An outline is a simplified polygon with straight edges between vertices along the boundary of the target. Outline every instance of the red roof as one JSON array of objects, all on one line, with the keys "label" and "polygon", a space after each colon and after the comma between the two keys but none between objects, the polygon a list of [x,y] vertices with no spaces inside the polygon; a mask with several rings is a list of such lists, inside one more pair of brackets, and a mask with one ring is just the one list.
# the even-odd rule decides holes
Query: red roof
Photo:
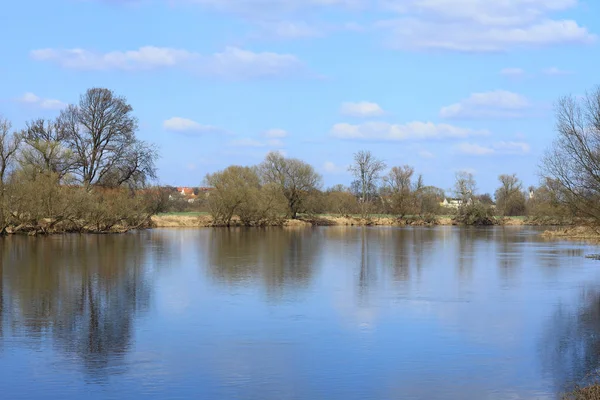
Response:
[{"label": "red roof", "polygon": [[194,190],[193,188],[183,187],[178,187],[177,190],[180,194],[187,195],[194,195]]}]

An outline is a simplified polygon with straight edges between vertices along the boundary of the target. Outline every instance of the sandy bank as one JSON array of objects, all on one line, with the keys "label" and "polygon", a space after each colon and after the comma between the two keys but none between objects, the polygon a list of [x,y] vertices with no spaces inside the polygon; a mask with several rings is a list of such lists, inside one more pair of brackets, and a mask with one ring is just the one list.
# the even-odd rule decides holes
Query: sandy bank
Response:
[{"label": "sandy bank", "polygon": [[[285,220],[282,226],[289,227],[332,226],[426,226],[449,225],[457,225],[450,217],[439,217],[435,222],[427,221],[420,219],[399,219],[387,216],[383,217],[372,217],[368,218],[354,217],[342,217],[327,215],[316,215],[318,216],[304,217],[294,220]],[[151,217],[154,227],[167,228],[188,228],[209,227],[213,226],[211,216],[206,214],[192,214],[188,215],[184,214],[164,214]],[[522,218],[500,218],[497,220],[499,225],[530,225],[527,221]],[[239,225],[239,220],[234,218],[233,225]]]}]

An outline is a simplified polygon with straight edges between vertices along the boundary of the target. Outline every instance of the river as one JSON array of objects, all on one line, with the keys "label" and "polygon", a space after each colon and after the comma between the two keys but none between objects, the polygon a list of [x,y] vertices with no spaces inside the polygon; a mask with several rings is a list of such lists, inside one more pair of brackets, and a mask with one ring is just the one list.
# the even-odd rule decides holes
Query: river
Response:
[{"label": "river", "polygon": [[0,239],[0,391],[2,399],[204,399],[300,400],[429,399],[556,399],[556,395],[600,366],[600,261],[585,258],[585,254],[598,252],[596,245],[576,242],[542,240],[536,227],[506,227],[484,228],[446,227],[420,228],[374,227],[331,227],[288,229],[157,229],[118,235],[62,235],[36,238],[15,236]]}]

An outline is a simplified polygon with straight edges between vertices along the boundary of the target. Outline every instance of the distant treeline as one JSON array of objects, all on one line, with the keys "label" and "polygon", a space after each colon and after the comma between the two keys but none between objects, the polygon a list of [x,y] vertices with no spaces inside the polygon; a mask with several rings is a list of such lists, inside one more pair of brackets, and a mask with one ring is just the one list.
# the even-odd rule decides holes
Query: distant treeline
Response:
[{"label": "distant treeline", "polygon": [[558,223],[580,219],[598,224],[600,218],[600,88],[582,98],[565,97],[556,102],[557,138],[541,162],[539,186],[525,188],[516,174],[499,175],[497,189],[493,194],[479,193],[473,174],[465,172],[456,173],[454,186],[449,193],[430,185],[408,165],[389,166],[369,151],[356,152],[349,170],[355,178],[349,186],[337,185],[324,189],[321,177],[312,166],[301,160],[271,151],[260,164],[253,166],[232,166],[205,176],[202,189],[191,191],[155,186],[157,153],[153,146],[136,138],[137,122],[127,101],[109,90],[94,88],[82,95],[78,104],[67,106],[55,120],[36,120],[29,122],[24,130],[14,133],[8,120],[0,119],[0,233],[75,231],[97,232],[120,231],[148,225],[152,214],[170,211],[209,211],[216,225],[228,226],[233,223],[251,226],[278,225],[289,219],[313,217],[319,214],[368,217],[375,214],[387,214],[402,220],[417,220],[434,223],[440,215],[451,215],[458,224],[493,224],[498,216],[527,216],[541,222]]},{"label": "distant treeline", "polygon": [[365,218],[378,214],[390,215],[401,220],[434,223],[439,216],[452,216],[458,223],[475,224],[493,224],[497,220],[494,216],[526,216],[559,220],[577,215],[561,204],[555,193],[555,188],[544,185],[525,189],[522,183],[515,174],[499,176],[499,186],[494,195],[477,193],[477,184],[472,174],[465,172],[456,173],[454,187],[448,195],[440,188],[426,185],[421,175],[416,175],[413,167],[407,165],[388,168],[385,163],[367,151],[359,151],[354,156],[353,163],[349,169],[355,178],[350,186],[338,185],[323,189],[321,177],[312,166],[298,159],[285,157],[277,152],[270,152],[263,162],[255,166],[232,166],[206,176],[204,183],[210,190],[204,189],[200,195],[187,196],[178,192],[175,188],[168,189],[170,201],[164,204],[164,209],[171,211],[207,211],[212,215],[214,224],[228,226],[233,223],[251,226],[275,225],[282,224],[285,219],[310,218],[324,214],[349,217],[354,216]]}]

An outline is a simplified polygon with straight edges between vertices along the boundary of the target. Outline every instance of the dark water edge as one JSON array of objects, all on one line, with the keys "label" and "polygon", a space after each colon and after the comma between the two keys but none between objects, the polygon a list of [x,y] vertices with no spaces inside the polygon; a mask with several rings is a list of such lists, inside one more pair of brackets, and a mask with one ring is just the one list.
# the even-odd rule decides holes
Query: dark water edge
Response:
[{"label": "dark water edge", "polygon": [[468,227],[325,227],[307,229],[250,228],[194,230],[148,230],[115,235],[61,235],[35,238],[15,236],[0,239],[0,393],[11,399],[82,398],[327,399],[550,399],[600,366],[600,263],[584,257],[599,250],[589,243],[543,240],[537,227],[472,228]]}]

